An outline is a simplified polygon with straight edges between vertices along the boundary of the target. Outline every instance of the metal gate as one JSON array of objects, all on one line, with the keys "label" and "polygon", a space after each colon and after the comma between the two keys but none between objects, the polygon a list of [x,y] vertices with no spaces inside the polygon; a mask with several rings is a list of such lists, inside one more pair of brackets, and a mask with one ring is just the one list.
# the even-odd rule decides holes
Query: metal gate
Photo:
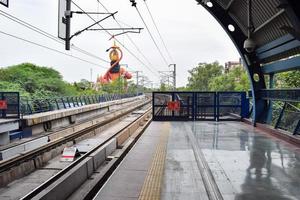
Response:
[{"label": "metal gate", "polygon": [[216,121],[223,120],[239,120],[248,117],[249,113],[249,99],[247,99],[246,92],[153,92],[153,121],[183,121],[206,120]]}]

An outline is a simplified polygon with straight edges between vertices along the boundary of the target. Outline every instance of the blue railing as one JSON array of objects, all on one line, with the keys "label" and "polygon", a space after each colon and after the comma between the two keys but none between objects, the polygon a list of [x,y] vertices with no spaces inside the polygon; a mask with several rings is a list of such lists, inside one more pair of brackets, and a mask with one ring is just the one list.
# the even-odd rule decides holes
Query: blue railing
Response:
[{"label": "blue railing", "polygon": [[[289,132],[295,135],[300,133],[300,88],[294,89],[269,89],[259,90],[257,98],[265,100],[268,102],[268,110],[264,112],[265,116],[264,115],[265,120],[263,122],[268,124],[272,126],[276,129],[281,129]],[[252,98],[252,94],[253,93],[249,92],[249,97]]]},{"label": "blue railing", "polygon": [[37,99],[33,99],[22,97],[21,98],[20,108],[22,115],[27,115],[45,112],[70,108],[79,107],[86,105],[94,104],[116,100],[133,97],[143,94],[137,94],[107,94],[99,95],[81,96],[61,97],[51,98]]}]

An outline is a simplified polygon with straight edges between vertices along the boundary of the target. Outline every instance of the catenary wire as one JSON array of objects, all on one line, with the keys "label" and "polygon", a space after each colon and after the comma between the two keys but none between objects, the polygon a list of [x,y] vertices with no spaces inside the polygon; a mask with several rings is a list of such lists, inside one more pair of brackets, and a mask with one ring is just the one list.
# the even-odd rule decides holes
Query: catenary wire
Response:
[{"label": "catenary wire", "polygon": [[161,32],[160,32],[156,22],[154,19],[152,12],[151,12],[146,0],[143,0],[149,14],[156,29],[164,47],[170,59],[173,63],[175,63],[173,57],[172,57],[170,52],[162,36]]},{"label": "catenary wire", "polygon": [[[143,65],[152,73],[157,76],[158,75],[158,71],[154,71],[148,66],[132,52],[122,43],[116,38],[114,39],[126,50],[137,60]],[[87,13],[77,4],[73,1],[72,2],[73,4],[85,14],[89,17],[92,21],[97,22],[92,16]],[[113,33],[112,35],[109,31],[105,30],[106,33],[113,37]],[[98,26],[102,28],[103,29],[105,28],[100,24],[98,22]]]},{"label": "catenary wire", "polygon": [[102,68],[106,69],[106,67],[100,65],[89,61],[76,56],[72,55],[66,53],[53,48],[49,47],[45,45],[40,44],[24,38],[22,38],[18,36],[8,33],[5,32],[0,30],[0,33],[7,36],[17,39],[24,42],[29,43],[36,46],[52,51],[63,55],[71,57],[76,59],[93,65],[98,66]]},{"label": "catenary wire", "polygon": [[147,24],[146,23],[146,22],[141,14],[141,13],[136,5],[133,7],[135,7],[138,14],[147,30],[149,34],[151,39],[156,47],[158,51],[166,65],[167,66],[168,66],[168,62],[164,55],[163,54],[154,38],[154,37],[151,32]]},{"label": "catenary wire", "polygon": [[[126,36],[128,39],[133,45],[136,49],[146,61],[150,66],[154,66],[153,65],[145,55],[140,49],[130,36],[127,33]],[[122,28],[122,25],[120,23],[124,24],[125,26],[132,27],[118,20],[114,19],[120,28]],[[101,0],[97,0],[98,3],[108,12],[110,12],[104,4],[99,1]]]},{"label": "catenary wire", "polygon": [[[0,10],[0,15],[1,15],[12,21],[13,21],[29,29],[46,37],[52,40],[61,44],[64,44],[64,42],[59,39],[55,36],[37,27],[32,25],[27,22],[16,17],[10,14]],[[73,49],[81,53],[99,60],[106,63],[110,63],[104,59],[89,52],[78,47],[74,45],[72,45],[72,49]]]}]

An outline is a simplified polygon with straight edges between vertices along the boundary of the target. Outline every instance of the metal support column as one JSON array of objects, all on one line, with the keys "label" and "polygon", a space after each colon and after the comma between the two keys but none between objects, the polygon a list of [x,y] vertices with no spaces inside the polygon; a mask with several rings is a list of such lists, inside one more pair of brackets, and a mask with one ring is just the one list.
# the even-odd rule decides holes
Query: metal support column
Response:
[{"label": "metal support column", "polygon": [[66,50],[70,50],[70,43],[71,27],[71,4],[72,0],[66,0],[67,5],[66,6],[65,19],[66,17],[66,29],[65,48]]},{"label": "metal support column", "polygon": [[[266,122],[267,124],[271,124],[273,116],[273,101],[271,100],[269,100],[268,112]],[[275,79],[273,78],[275,78],[275,74],[273,73],[269,75],[269,87],[270,89],[274,88]]]}]

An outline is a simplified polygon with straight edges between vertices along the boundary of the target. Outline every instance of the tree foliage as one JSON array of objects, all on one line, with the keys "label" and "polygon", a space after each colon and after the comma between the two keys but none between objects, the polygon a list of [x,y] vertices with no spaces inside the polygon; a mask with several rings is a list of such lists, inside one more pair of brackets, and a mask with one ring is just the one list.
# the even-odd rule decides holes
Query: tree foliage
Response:
[{"label": "tree foliage", "polygon": [[[189,71],[190,75],[188,79],[187,90],[208,91],[246,91],[250,90],[250,82],[247,73],[242,66],[233,68],[227,73],[223,73],[223,67],[216,62],[212,63],[201,63],[193,69]],[[275,86],[278,88],[300,88],[300,70],[295,70],[293,71],[276,74],[276,81]],[[269,81],[269,76],[265,76],[267,85]]]},{"label": "tree foliage", "polygon": [[300,70],[294,70],[296,71],[284,72],[276,75],[276,84],[278,87],[285,88],[300,88]]},{"label": "tree foliage", "polygon": [[209,91],[209,81],[213,78],[217,77],[221,75],[223,70],[223,66],[222,66],[217,62],[213,62],[215,63],[199,63],[199,65],[191,70],[189,72],[190,76],[188,79],[188,83],[187,88],[190,90],[205,91]]},{"label": "tree foliage", "polygon": [[210,79],[209,84],[209,89],[213,91],[246,91],[250,90],[250,82],[247,74],[245,70],[241,66],[233,69],[227,73],[221,75],[214,78]]},{"label": "tree foliage", "polygon": [[189,71],[190,75],[188,81],[187,90],[206,91],[246,91],[250,89],[250,83],[246,71],[241,67],[237,67],[231,70],[227,73],[224,73],[224,68],[217,62],[212,63],[201,63],[195,68]]},{"label": "tree foliage", "polygon": [[[63,81],[62,77],[59,72],[51,68],[45,67],[40,67],[36,65],[28,63],[22,64],[0,69],[0,82],[2,83],[0,89],[3,90],[20,91],[22,95],[29,94],[34,97],[44,97],[62,95],[67,93],[65,86],[67,83]],[[10,83],[10,86],[4,87],[5,83]],[[14,86],[12,84],[13,82]]]},{"label": "tree foliage", "polygon": [[[59,72],[52,68],[38,66],[34,64],[28,63],[21,64],[4,68],[0,68],[0,91],[5,91],[20,92],[21,96],[29,97],[34,98],[44,98],[64,96],[68,96],[91,95],[107,93],[137,93],[137,87],[132,81],[128,81],[122,78],[120,78],[112,83],[100,86],[93,83],[85,79],[81,79],[81,80],[72,84],[64,81],[62,76]],[[149,91],[149,88],[139,86],[139,92]]]}]

